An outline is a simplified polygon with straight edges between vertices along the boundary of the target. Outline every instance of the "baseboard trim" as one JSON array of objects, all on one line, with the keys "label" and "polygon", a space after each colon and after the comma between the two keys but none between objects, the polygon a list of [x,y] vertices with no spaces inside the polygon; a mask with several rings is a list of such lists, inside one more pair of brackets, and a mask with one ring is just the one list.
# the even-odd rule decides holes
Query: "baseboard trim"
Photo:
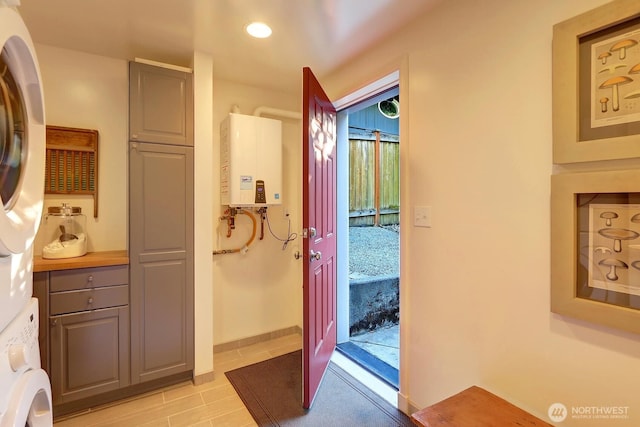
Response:
[{"label": "baseboard trim", "polygon": [[216,353],[233,350],[250,345],[289,335],[296,333],[302,335],[302,330],[298,325],[270,332],[225,343],[219,344],[213,346],[213,352]]},{"label": "baseboard trim", "polygon": [[416,408],[405,394],[398,392],[397,396],[398,400],[398,409],[410,416],[410,415],[418,410],[418,408]]},{"label": "baseboard trim", "polygon": [[193,377],[193,384],[196,386],[211,382],[215,380],[215,375],[214,371],[210,371],[203,374],[200,374]]}]

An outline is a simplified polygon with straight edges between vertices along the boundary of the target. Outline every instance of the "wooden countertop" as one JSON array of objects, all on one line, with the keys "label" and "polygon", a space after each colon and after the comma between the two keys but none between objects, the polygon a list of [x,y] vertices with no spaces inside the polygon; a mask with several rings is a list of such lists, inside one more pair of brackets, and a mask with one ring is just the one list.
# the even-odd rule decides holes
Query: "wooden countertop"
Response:
[{"label": "wooden countertop", "polygon": [[119,265],[124,265],[129,264],[129,259],[126,249],[119,251],[90,252],[85,255],[80,257],[59,259],[44,259],[40,256],[34,256],[34,272],[39,272],[63,270],[96,267]]}]

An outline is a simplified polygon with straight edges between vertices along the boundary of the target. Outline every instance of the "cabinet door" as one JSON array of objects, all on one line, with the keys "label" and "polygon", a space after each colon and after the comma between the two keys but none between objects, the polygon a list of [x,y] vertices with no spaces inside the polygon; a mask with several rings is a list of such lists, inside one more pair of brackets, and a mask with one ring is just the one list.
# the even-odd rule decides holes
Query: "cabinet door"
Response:
[{"label": "cabinet door", "polygon": [[39,315],[39,334],[38,336],[40,352],[41,367],[50,375],[50,371],[49,356],[50,352],[49,343],[49,328],[47,328],[49,316],[49,301],[48,297],[49,293],[49,272],[35,272],[33,275],[33,296],[38,299]]},{"label": "cabinet door", "polygon": [[53,404],[61,404],[118,389],[129,384],[129,332],[128,306],[50,317],[51,357],[51,372]]},{"label": "cabinet door", "polygon": [[129,138],[132,141],[151,142],[178,145],[193,145],[193,104],[192,73],[184,72],[130,61],[130,105]]},{"label": "cabinet door", "polygon": [[130,227],[130,279],[132,330],[132,383],[144,382],[193,369],[193,315],[193,148],[154,144],[131,143],[130,158]]}]

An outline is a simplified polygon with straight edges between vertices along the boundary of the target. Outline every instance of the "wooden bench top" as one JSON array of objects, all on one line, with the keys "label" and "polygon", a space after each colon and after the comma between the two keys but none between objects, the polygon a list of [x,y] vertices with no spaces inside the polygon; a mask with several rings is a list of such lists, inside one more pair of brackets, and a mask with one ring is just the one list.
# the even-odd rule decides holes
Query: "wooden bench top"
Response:
[{"label": "wooden bench top", "polygon": [[425,427],[501,427],[505,426],[552,427],[552,425],[534,416],[499,397],[477,386],[473,386],[444,400],[412,414],[411,418],[414,424]]}]

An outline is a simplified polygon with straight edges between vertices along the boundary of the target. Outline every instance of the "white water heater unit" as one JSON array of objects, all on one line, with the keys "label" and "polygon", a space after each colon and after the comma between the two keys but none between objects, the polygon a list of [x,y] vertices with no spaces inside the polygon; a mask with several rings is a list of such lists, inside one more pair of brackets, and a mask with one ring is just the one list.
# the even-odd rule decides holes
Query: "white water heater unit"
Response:
[{"label": "white water heater unit", "polygon": [[278,120],[261,117],[231,113],[221,124],[221,204],[233,207],[263,207],[282,204],[282,123]]}]

